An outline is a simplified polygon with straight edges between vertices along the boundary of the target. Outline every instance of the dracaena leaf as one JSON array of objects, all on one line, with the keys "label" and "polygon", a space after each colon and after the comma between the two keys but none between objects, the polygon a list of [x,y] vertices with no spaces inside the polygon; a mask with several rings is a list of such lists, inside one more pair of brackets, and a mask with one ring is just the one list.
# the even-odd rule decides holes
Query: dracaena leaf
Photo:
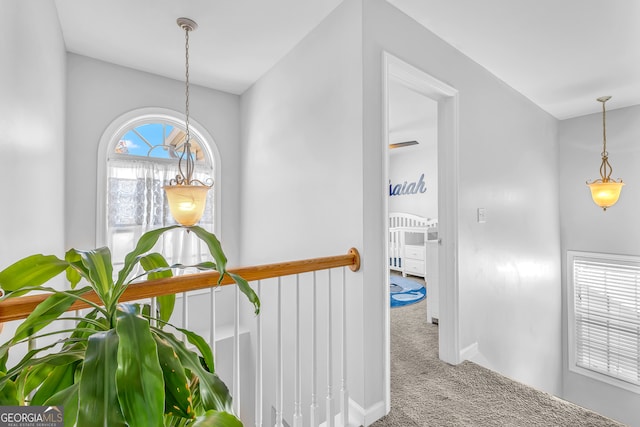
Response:
[{"label": "dracaena leaf", "polygon": [[199,350],[204,362],[207,369],[211,372],[215,372],[214,361],[213,354],[211,348],[206,341],[206,340],[199,335],[193,332],[186,329],[180,328],[172,326],[177,330],[183,333],[187,338],[187,340]]},{"label": "dracaena leaf", "polygon": [[[218,281],[218,284],[222,283],[225,275],[229,274],[249,300],[254,306],[254,310],[255,314],[258,314],[260,310],[260,302],[258,297],[245,279],[235,274],[227,273],[226,269],[227,259],[223,251],[220,243],[215,235],[198,226],[188,227],[188,229],[193,232],[208,245],[209,250],[215,261],[215,268],[220,274]],[[200,267],[206,268],[204,262]]]},{"label": "dracaena leaf", "polygon": [[157,345],[158,357],[163,373],[165,389],[165,413],[178,416],[184,418],[194,418],[195,413],[193,408],[191,392],[189,382],[185,374],[185,370],[172,346],[163,338],[154,333],[153,335]]},{"label": "dracaena leaf", "polygon": [[89,281],[89,273],[82,263],[81,256],[75,249],[71,249],[65,253],[65,260],[70,264],[66,271],[66,277],[69,282],[72,289],[76,289],[75,288],[83,276]]},{"label": "dracaena leaf", "polygon": [[[78,350],[66,351],[59,353],[46,354],[45,356],[39,358],[35,357],[38,354],[46,351],[58,345],[58,343],[54,343],[41,348],[28,351],[18,364],[9,370],[6,376],[0,377],[0,390],[6,381],[17,376],[20,381],[24,381],[24,377],[19,377],[21,373],[34,367],[44,365],[48,365],[52,367],[61,366],[80,361],[84,358],[84,351]],[[22,385],[21,388],[24,390],[26,386]]]},{"label": "dracaena leaf", "polygon": [[76,339],[81,340],[87,338],[94,333],[101,330],[108,330],[107,319],[103,318],[98,319],[98,313],[101,312],[97,309],[94,309],[84,315],[83,320],[79,321],[70,336],[71,339]]},{"label": "dracaena leaf", "polygon": [[242,422],[232,414],[226,412],[222,412],[211,410],[206,412],[203,416],[198,417],[191,427],[243,427]]},{"label": "dracaena leaf", "polygon": [[45,402],[57,393],[73,385],[74,381],[75,372],[79,362],[54,367],[41,384],[31,401],[29,405],[43,406]]},{"label": "dracaena leaf", "polygon": [[[146,255],[139,258],[141,265],[145,270],[148,274],[148,279],[158,279],[163,278],[172,277],[172,273],[167,262],[163,255],[159,253],[155,252]],[[169,268],[168,270],[163,268]]]},{"label": "dracaena leaf", "polygon": [[223,251],[219,241],[215,235],[198,226],[187,227],[192,232],[198,236],[207,245],[216,265],[216,270],[220,272],[220,275],[218,283],[221,283],[226,270],[227,259]]},{"label": "dracaena leaf", "polygon": [[91,283],[96,293],[106,305],[110,304],[111,294],[113,287],[113,270],[110,249],[103,247],[94,250],[86,251],[82,251],[76,250],[76,253],[80,256],[82,264],[87,272]]},{"label": "dracaena leaf", "polygon": [[128,425],[132,427],[162,427],[165,397],[163,373],[159,363],[156,342],[151,333],[149,322],[138,314],[138,308],[133,304],[119,304],[117,312],[116,330],[119,340],[117,356],[118,366],[115,374],[120,406]]},{"label": "dracaena leaf", "polygon": [[43,402],[43,406],[62,406],[64,409],[64,427],[75,427],[78,414],[78,394],[79,384],[77,382],[66,388],[61,390],[52,396],[47,401]]},{"label": "dracaena leaf", "polygon": [[[171,277],[174,276],[165,258],[160,253],[152,253],[140,258],[140,262],[145,271],[150,272],[147,277],[150,279],[155,279]],[[158,305],[159,313],[159,317],[162,322],[168,322],[174,310],[176,297],[174,293],[169,295],[163,295],[156,298]]]},{"label": "dracaena leaf", "polygon": [[33,366],[21,371],[16,380],[18,386],[19,392],[21,396],[29,395],[34,390],[39,387],[55,367],[47,364],[42,364]]},{"label": "dracaena leaf", "polygon": [[66,270],[69,265],[69,263],[52,255],[45,256],[45,255],[38,254],[21,259],[0,272],[0,287],[6,292],[13,292],[26,287],[40,286]]},{"label": "dracaena leaf", "polygon": [[15,382],[10,380],[9,378],[4,378],[7,376],[3,373],[0,373],[0,376],[5,379],[4,383],[0,387],[0,406],[19,406],[18,391]]},{"label": "dracaena leaf", "polygon": [[85,427],[101,426],[126,427],[118,399],[116,385],[116,375],[118,346],[118,336],[113,329],[108,331],[96,333],[89,338],[78,391],[78,412],[77,425]]},{"label": "dracaena leaf", "polygon": [[176,338],[173,334],[158,329],[154,329],[155,333],[167,341],[173,347],[183,366],[199,378],[198,386],[203,407],[205,411],[210,409],[220,411],[231,412],[231,397],[226,386],[215,373],[210,372],[206,369],[202,365],[197,354],[187,349],[184,343]]},{"label": "dracaena leaf", "polygon": [[116,286],[120,287],[124,285],[127,278],[133,269],[139,258],[139,256],[152,250],[161,235],[166,232],[179,227],[181,227],[177,225],[151,230],[142,235],[133,251],[126,255],[124,265],[118,275],[118,278]]},{"label": "dracaena leaf", "polygon": [[228,273],[230,277],[234,280],[241,291],[246,295],[249,300],[254,306],[254,313],[257,315],[260,311],[260,301],[255,291],[251,288],[249,284],[245,279],[238,275],[233,273]]},{"label": "dracaena leaf", "polygon": [[15,343],[31,335],[45,327],[58,318],[83,294],[89,291],[91,287],[86,287],[81,289],[62,292],[57,292],[51,295],[37,306],[34,310],[17,328],[13,338],[11,342]]}]

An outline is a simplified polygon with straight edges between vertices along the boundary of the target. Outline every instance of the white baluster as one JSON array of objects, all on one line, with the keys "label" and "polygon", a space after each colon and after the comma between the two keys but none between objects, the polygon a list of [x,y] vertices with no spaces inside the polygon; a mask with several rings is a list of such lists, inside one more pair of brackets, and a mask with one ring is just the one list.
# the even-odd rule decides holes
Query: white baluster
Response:
[{"label": "white baluster", "polygon": [[342,345],[341,354],[342,358],[341,365],[341,394],[340,398],[341,402],[341,410],[342,424],[344,427],[348,426],[349,420],[349,396],[346,383],[347,381],[347,311],[346,278],[346,267],[342,267]]},{"label": "white baluster", "polygon": [[312,313],[312,346],[311,363],[312,367],[311,390],[310,420],[311,427],[317,427],[319,422],[317,413],[318,409],[316,393],[317,368],[316,355],[317,343],[316,336],[317,328],[316,309],[317,296],[316,281],[316,273],[314,270],[313,275],[313,290]]},{"label": "white baluster", "polygon": [[211,287],[210,290],[210,345],[215,361],[216,355],[216,320],[215,316],[216,302],[216,287]]},{"label": "white baluster", "polygon": [[296,333],[295,356],[295,380],[294,403],[293,427],[303,427],[303,418],[301,410],[301,386],[300,363],[300,343],[301,339],[300,324],[300,279],[299,275],[296,275]]},{"label": "white baluster", "polygon": [[150,300],[150,325],[155,326],[157,326],[161,323],[157,320],[152,320],[154,319],[158,319],[159,317],[158,306],[156,297],[152,297]]},{"label": "white baluster", "polygon": [[[192,254],[191,247],[189,244],[189,235],[187,232],[183,232],[180,241],[180,255],[179,259],[184,263],[188,263],[192,261]],[[188,293],[184,291],[183,295],[182,307],[183,313],[183,329],[189,329]],[[187,345],[187,340],[186,335],[183,334],[183,342]],[[181,270],[179,275],[184,275],[186,270]]]},{"label": "white baluster", "polygon": [[[263,423],[263,410],[262,412],[263,402],[262,383],[263,377],[262,372],[263,354],[262,331],[262,315],[257,316],[256,335],[257,344],[256,345],[257,349],[256,366],[256,387],[255,412],[256,410],[255,419],[255,423],[256,427],[262,427]],[[261,299],[261,281],[257,281],[257,290],[256,292],[259,299]]]},{"label": "white baluster", "polygon": [[234,323],[234,337],[233,344],[234,342],[233,355],[233,401],[235,413],[240,417],[240,404],[241,400],[240,389],[240,339],[239,333],[240,315],[240,291],[238,286],[235,286]]},{"label": "white baluster", "polygon": [[328,270],[328,283],[327,287],[328,291],[327,314],[327,383],[326,410],[326,421],[325,425],[328,427],[334,427],[333,408],[333,398],[332,381],[333,369],[332,358],[333,360],[332,350],[332,289],[331,270]]},{"label": "white baluster", "polygon": [[[188,322],[189,318],[188,317],[188,296],[187,292],[183,292],[182,295],[182,328],[185,329],[189,329]],[[186,345],[187,339],[186,335],[183,334],[183,341]]]},{"label": "white baluster", "polygon": [[283,368],[282,345],[282,311],[281,288],[281,277],[278,277],[277,292],[277,338],[276,343],[277,347],[276,366],[276,398],[275,427],[283,427]]}]

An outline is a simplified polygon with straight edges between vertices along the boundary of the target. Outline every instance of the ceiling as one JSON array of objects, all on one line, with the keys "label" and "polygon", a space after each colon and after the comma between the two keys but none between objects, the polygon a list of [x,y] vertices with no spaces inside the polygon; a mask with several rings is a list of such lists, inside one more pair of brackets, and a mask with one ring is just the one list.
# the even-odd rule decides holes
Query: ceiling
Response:
[{"label": "ceiling", "polygon": [[[558,119],[563,119],[601,111],[596,98],[603,95],[614,96],[607,104],[608,110],[640,103],[640,2],[636,0],[387,0]],[[198,22],[200,28],[190,35],[190,78],[193,83],[238,94],[242,93],[274,65],[343,0],[182,0],[55,0],[66,46],[68,51],[129,67],[178,79],[184,79],[184,34],[175,22],[177,17],[186,16]]]},{"label": "ceiling", "polygon": [[[395,80],[390,80],[388,88],[389,94],[388,103],[389,101],[388,133],[389,143],[400,143],[415,140],[422,145],[437,144],[437,102]],[[423,147],[407,146],[400,150],[392,150],[391,153],[402,151],[415,151]]]},{"label": "ceiling", "polygon": [[190,34],[190,79],[193,83],[237,94],[241,94],[275,64],[330,13],[343,0],[90,0],[55,0],[59,18],[67,51],[184,81],[185,32],[175,23],[178,17],[187,17],[197,21],[198,29]]}]

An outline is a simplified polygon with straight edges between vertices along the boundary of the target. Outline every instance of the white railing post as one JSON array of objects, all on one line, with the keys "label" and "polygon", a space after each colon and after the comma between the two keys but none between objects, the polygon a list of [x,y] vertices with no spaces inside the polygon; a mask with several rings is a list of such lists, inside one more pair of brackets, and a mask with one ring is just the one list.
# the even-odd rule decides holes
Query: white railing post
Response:
[{"label": "white railing post", "polygon": [[158,326],[160,322],[156,321],[159,317],[157,301],[156,297],[152,297],[151,299],[150,297],[150,325],[154,326]]},{"label": "white railing post", "polygon": [[276,366],[276,397],[275,420],[275,427],[283,427],[283,367],[282,344],[282,310],[281,287],[281,277],[278,277],[277,292],[277,336],[276,343],[277,347]]},{"label": "white railing post", "polygon": [[[256,427],[262,427],[263,423],[263,407],[262,400],[263,402],[262,382],[263,378],[262,371],[263,353],[262,330],[262,315],[257,316],[256,335],[257,344],[256,369],[256,382],[255,421]],[[260,300],[261,298],[261,281],[257,281],[257,295]]]},{"label": "white railing post", "polygon": [[216,287],[211,287],[210,290],[210,345],[215,361],[216,359],[216,320],[215,316],[216,300]]},{"label": "white railing post", "polygon": [[[188,297],[187,292],[183,292],[182,295],[182,328],[187,330],[189,329],[189,325],[188,319],[189,321],[188,310]],[[182,334],[182,339],[185,344],[187,343],[187,338],[185,334]]]},{"label": "white railing post", "polygon": [[333,408],[333,386],[332,382],[333,370],[333,362],[332,364],[333,356],[332,351],[333,347],[332,326],[332,289],[331,270],[328,270],[328,279],[327,290],[328,288],[327,319],[327,385],[326,408],[326,420],[325,425],[328,427],[334,427]]},{"label": "white railing post", "polygon": [[300,342],[301,338],[300,323],[300,279],[299,275],[296,275],[296,333],[295,356],[295,375],[294,405],[293,427],[303,427],[303,418],[301,410],[301,386],[300,363]]},{"label": "white railing post", "polygon": [[234,320],[234,334],[233,341],[234,345],[233,350],[233,402],[235,413],[240,416],[241,401],[240,382],[240,338],[239,334],[240,314],[240,291],[238,286],[235,286]]},{"label": "white railing post", "polygon": [[317,297],[316,273],[314,270],[313,275],[313,290],[312,313],[311,312],[312,319],[312,335],[311,339],[312,343],[311,358],[312,377],[311,378],[311,394],[310,417],[310,427],[317,427],[319,421],[317,417],[317,412],[318,408],[316,395],[317,369],[316,353],[317,349],[317,329],[316,309]]},{"label": "white railing post", "polygon": [[346,383],[347,379],[347,324],[346,281],[346,267],[342,267],[342,345],[341,354],[342,358],[341,363],[341,390],[340,392],[342,425],[345,427],[349,425],[349,397]]},{"label": "white railing post", "polygon": [[[192,261],[192,255],[191,246],[189,243],[189,237],[187,233],[182,233],[182,239],[176,239],[176,244],[177,242],[179,248],[178,252],[173,253],[179,253],[182,259],[182,263],[183,262],[188,259],[187,263]],[[188,299],[188,295],[187,292],[183,292],[183,300],[182,304],[183,316],[183,323],[182,327],[187,330],[189,329]],[[183,334],[183,341],[186,345],[188,341],[185,334]],[[179,275],[184,275],[185,271],[181,269]]]}]

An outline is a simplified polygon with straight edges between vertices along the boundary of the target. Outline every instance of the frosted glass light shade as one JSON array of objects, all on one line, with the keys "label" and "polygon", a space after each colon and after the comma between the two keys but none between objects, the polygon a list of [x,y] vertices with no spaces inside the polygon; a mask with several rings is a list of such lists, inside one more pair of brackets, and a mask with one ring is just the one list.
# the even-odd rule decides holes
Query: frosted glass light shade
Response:
[{"label": "frosted glass light shade", "polygon": [[184,226],[193,226],[199,221],[203,214],[206,203],[206,198],[209,187],[198,185],[174,185],[164,187],[172,216],[179,223]]},{"label": "frosted glass light shade", "polygon": [[609,207],[613,206],[619,199],[622,187],[624,184],[623,182],[609,181],[605,182],[599,181],[588,184],[591,191],[592,198],[594,202],[605,210]]}]

